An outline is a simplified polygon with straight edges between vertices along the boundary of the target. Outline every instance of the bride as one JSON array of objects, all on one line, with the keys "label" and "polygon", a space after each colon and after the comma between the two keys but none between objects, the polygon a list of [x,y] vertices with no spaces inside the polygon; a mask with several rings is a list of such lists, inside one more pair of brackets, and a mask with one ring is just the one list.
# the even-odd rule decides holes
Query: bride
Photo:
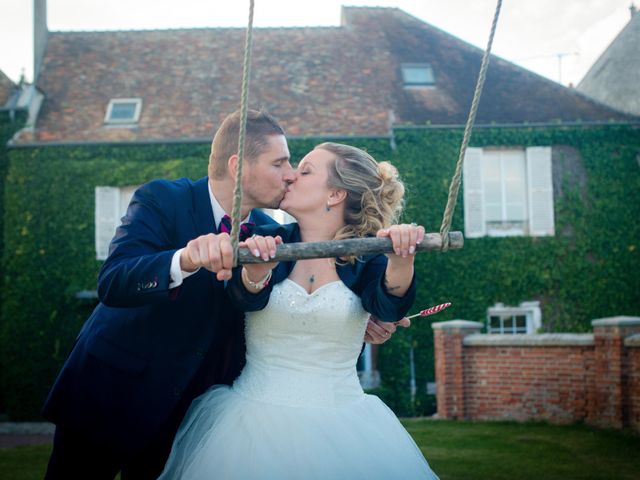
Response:
[{"label": "bride", "polygon": [[413,225],[394,225],[401,211],[404,189],[395,169],[388,162],[377,163],[369,154],[354,147],[324,142],[303,158],[280,207],[295,217],[299,223],[263,228],[243,244],[257,256],[272,258],[279,242],[308,242],[378,235],[392,238],[395,254],[366,256],[362,258],[319,259],[246,265],[227,283],[227,293],[237,306],[246,312],[246,367],[232,386],[214,386],[194,401],[176,436],[162,479],[437,479],[419,449],[393,413],[379,398],[362,392],[355,369],[369,312],[387,322],[401,319],[413,303],[416,289],[413,266],[415,247],[424,237],[424,228]]}]

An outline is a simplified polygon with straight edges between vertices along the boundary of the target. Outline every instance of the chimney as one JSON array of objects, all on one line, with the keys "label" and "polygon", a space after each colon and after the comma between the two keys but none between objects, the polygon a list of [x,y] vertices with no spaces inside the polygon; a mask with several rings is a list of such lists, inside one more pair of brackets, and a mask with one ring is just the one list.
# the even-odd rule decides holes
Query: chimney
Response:
[{"label": "chimney", "polygon": [[39,77],[40,70],[46,48],[48,36],[47,19],[47,5],[46,0],[34,0],[33,4],[34,20],[34,63],[33,82],[35,85]]},{"label": "chimney", "polygon": [[629,7],[629,9],[631,14],[631,18],[633,18],[637,12],[638,10],[634,3],[630,3],[632,4]]}]

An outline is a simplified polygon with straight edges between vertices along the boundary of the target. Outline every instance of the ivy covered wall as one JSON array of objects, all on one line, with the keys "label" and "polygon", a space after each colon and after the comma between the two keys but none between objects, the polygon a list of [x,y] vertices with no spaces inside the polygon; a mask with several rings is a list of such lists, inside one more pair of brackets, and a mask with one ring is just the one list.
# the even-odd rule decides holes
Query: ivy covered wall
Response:
[{"label": "ivy covered wall", "polygon": [[[551,238],[496,238],[468,239],[463,250],[419,255],[416,267],[421,282],[415,310],[449,300],[454,306],[435,317],[416,320],[410,330],[402,331],[380,350],[378,360],[384,386],[377,392],[400,414],[424,414],[433,410],[433,398],[425,394],[426,381],[433,381],[432,333],[429,322],[457,318],[484,320],[486,308],[495,303],[515,304],[527,300],[540,300],[545,331],[587,331],[590,319],[617,314],[640,314],[638,270],[639,266],[640,170],[637,158],[640,147],[640,130],[631,127],[609,126],[588,128],[544,128],[476,129],[471,145],[553,146],[556,236]],[[94,258],[94,186],[99,185],[123,186],[142,183],[153,178],[199,178],[205,175],[209,146],[198,144],[171,145],[101,146],[23,148],[11,150],[5,190],[5,253],[3,259],[2,314],[4,319],[0,333],[0,363],[9,367],[2,370],[1,391],[5,394],[7,412],[12,419],[37,418],[40,405],[94,303],[74,298],[77,291],[95,289],[100,262]],[[421,222],[431,231],[438,230],[462,134],[460,129],[399,129],[395,131],[396,150],[384,139],[351,139],[347,142],[368,149],[378,160],[389,159],[398,166],[408,187],[406,220]],[[293,160],[298,160],[322,139],[294,139],[289,142]],[[409,388],[409,345],[414,347],[417,393],[412,403]],[[453,230],[463,230],[463,206],[460,201],[454,217]]]},{"label": "ivy covered wall", "polygon": [[[24,110],[6,110],[4,109],[0,111],[0,233],[4,228],[4,188],[8,162],[8,155],[7,144],[17,131],[24,126],[27,119],[27,112]],[[3,391],[0,387],[0,415],[5,409],[5,401]],[[0,235],[0,259],[2,258],[4,250],[4,240],[2,235]],[[3,325],[2,312],[2,299],[0,296],[0,329]],[[0,261],[0,278],[4,278],[4,267]],[[0,359],[0,379],[4,369],[1,357]]]},{"label": "ivy covered wall", "polygon": [[[435,398],[426,395],[426,382],[434,379],[432,322],[459,319],[485,322],[487,308],[498,302],[517,306],[521,301],[540,300],[542,314],[542,330],[546,332],[589,332],[591,319],[617,315],[640,315],[640,128],[625,126],[579,127],[558,127],[547,128],[475,129],[470,146],[507,146],[511,147],[552,146],[555,216],[555,237],[466,238],[463,250],[417,256],[419,292],[415,310],[448,301],[454,305],[436,316],[416,319],[410,329],[395,335],[394,340],[380,350],[379,362],[383,378],[382,396],[400,415],[433,413]],[[406,218],[424,224],[428,231],[438,231],[447,197],[449,184],[462,138],[460,129],[409,129],[396,131],[397,148],[394,159],[410,188]],[[410,396],[409,347],[412,343],[414,351],[417,390],[414,404]],[[462,187],[451,230],[464,230],[462,195]]]},{"label": "ivy covered wall", "polygon": [[[27,112],[24,110],[14,110],[13,113],[9,110],[0,110],[0,232],[3,232],[4,216],[4,204],[2,200],[4,197],[4,187],[9,155],[8,154],[7,144],[18,130],[24,126],[27,118]],[[0,257],[1,259],[4,243],[3,238],[0,235]],[[2,270],[2,266],[0,263],[0,273]]]},{"label": "ivy covered wall", "polygon": [[[14,420],[36,418],[50,387],[65,359],[81,326],[96,304],[90,300],[79,300],[74,295],[80,290],[96,290],[97,275],[102,262],[96,260],[94,231],[95,185],[122,186],[141,184],[155,178],[200,178],[206,175],[210,145],[201,144],[161,145],[23,148],[11,150],[5,193],[7,227],[4,232],[6,251],[3,259],[4,271],[1,293],[3,322],[0,329],[0,364],[9,366],[1,372],[0,391],[6,394],[6,412]],[[292,158],[298,160],[318,142],[313,140],[292,141],[290,147]],[[359,143],[374,154],[388,150],[388,141],[370,140]]]}]

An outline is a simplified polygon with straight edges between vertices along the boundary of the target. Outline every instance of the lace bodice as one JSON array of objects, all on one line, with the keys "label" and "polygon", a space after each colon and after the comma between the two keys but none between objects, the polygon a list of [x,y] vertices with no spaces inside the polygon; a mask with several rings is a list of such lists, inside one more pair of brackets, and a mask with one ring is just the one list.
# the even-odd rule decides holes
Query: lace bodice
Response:
[{"label": "lace bodice", "polygon": [[323,285],[311,294],[291,280],[287,279],[274,286],[267,306],[261,311],[246,313],[247,364],[232,388],[241,394],[260,401],[294,406],[299,405],[316,405],[333,406],[360,398],[363,394],[357,377],[356,364],[361,349],[368,316],[361,304],[360,298],[339,280]]}]

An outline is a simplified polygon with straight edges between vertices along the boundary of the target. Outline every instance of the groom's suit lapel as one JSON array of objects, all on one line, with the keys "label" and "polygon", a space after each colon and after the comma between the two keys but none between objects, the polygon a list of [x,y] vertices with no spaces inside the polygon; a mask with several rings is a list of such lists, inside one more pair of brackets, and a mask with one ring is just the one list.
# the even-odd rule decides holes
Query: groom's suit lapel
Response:
[{"label": "groom's suit lapel", "polygon": [[193,185],[193,202],[191,206],[191,212],[194,222],[196,230],[196,237],[212,233],[216,233],[216,226],[208,190],[208,179],[206,177],[197,181]]},{"label": "groom's suit lapel", "polygon": [[[211,204],[208,187],[207,177],[199,180],[193,184],[193,202],[191,208],[191,214],[196,228],[197,236],[205,235],[211,233],[218,233]],[[270,220],[266,215],[254,210],[251,213],[249,221],[256,223],[257,225],[261,225]]]},{"label": "groom's suit lapel", "polygon": [[[193,195],[192,196],[191,214],[195,227],[196,235],[192,238],[213,233],[218,233],[212,209],[208,186],[208,178],[206,177],[195,182],[192,188]],[[258,211],[251,211],[250,220],[260,225],[264,224],[265,222],[270,221],[266,215]],[[215,275],[209,272],[209,275],[213,284],[219,286],[223,284],[216,281]]]},{"label": "groom's suit lapel", "polygon": [[[193,184],[192,191],[193,193],[192,198],[191,213],[195,227],[195,234],[194,238],[212,233],[217,233],[217,228],[214,217],[209,194],[208,183],[208,178],[204,177]],[[215,288],[220,288],[222,284],[218,282],[214,274],[207,271],[207,275]]]}]

